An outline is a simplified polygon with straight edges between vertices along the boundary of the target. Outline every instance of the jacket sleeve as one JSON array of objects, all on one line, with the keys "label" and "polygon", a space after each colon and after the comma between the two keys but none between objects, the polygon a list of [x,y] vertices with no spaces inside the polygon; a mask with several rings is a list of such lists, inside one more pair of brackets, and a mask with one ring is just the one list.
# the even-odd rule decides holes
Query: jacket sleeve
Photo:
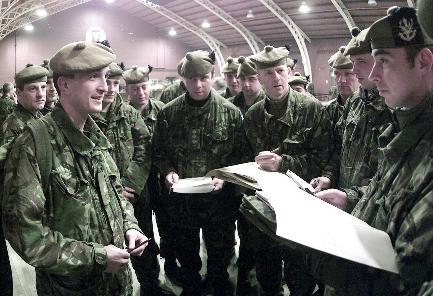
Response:
[{"label": "jacket sleeve", "polygon": [[33,138],[27,130],[22,135],[18,137],[13,146],[5,166],[5,184],[2,202],[3,226],[5,237],[10,243],[13,248],[28,264],[45,271],[62,275],[72,274],[89,273],[96,269],[105,270],[106,258],[106,252],[102,245],[75,240],[64,236],[59,232],[50,228],[48,221],[49,215],[46,206],[46,197],[43,192],[40,173],[35,154],[35,146]]},{"label": "jacket sleeve", "polygon": [[158,114],[154,132],[152,139],[152,159],[153,163],[158,169],[161,174],[161,178],[165,179],[165,178],[169,172],[178,172],[175,166],[170,159],[169,154],[167,142],[169,138],[168,130],[169,130],[168,122],[165,116],[164,110],[158,113]]}]

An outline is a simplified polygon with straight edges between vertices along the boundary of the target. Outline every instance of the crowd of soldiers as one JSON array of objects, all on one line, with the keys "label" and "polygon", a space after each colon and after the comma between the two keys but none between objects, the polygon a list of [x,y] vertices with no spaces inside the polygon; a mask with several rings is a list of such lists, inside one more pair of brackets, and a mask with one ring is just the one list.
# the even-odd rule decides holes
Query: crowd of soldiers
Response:
[{"label": "crowd of soldiers", "polygon": [[[133,67],[125,71],[116,62],[116,55],[110,47],[99,43],[75,42],[65,46],[41,66],[30,64],[15,75],[15,86],[9,82],[3,86],[0,107],[2,125],[0,159],[2,183],[1,208],[0,286],[2,295],[12,295],[12,277],[5,239],[24,261],[36,268],[36,291],[40,295],[133,295],[130,261],[140,284],[140,295],[174,295],[160,285],[158,253],[164,258],[165,276],[182,287],[182,295],[259,295],[284,295],[283,284],[287,285],[291,295],[433,295],[433,160],[432,156],[433,110],[433,70],[431,1],[419,1],[426,15],[416,15],[416,9],[396,6],[365,30],[352,29],[350,42],[338,50],[328,61],[336,80],[338,96],[324,105],[306,90],[310,79],[293,70],[297,61],[290,59],[288,48],[266,45],[262,52],[246,57],[228,58],[222,71],[228,87],[221,93],[213,88],[215,53],[199,50],[186,53],[176,68],[183,81],[165,88],[159,100],[149,99],[151,67]],[[179,179],[204,176],[210,170],[254,160],[263,170],[278,172],[290,170],[311,183],[316,191],[315,196],[388,233],[396,254],[398,275],[379,270],[276,238],[274,233],[262,227],[248,208],[258,202],[253,193],[214,177],[212,193],[180,194],[170,189]],[[229,280],[228,266],[235,255],[235,227],[240,238],[236,287]],[[207,273],[201,277],[200,230],[207,252]],[[155,242],[152,213],[156,216],[160,245]],[[127,102],[122,98],[119,89],[122,77],[126,84]]]}]

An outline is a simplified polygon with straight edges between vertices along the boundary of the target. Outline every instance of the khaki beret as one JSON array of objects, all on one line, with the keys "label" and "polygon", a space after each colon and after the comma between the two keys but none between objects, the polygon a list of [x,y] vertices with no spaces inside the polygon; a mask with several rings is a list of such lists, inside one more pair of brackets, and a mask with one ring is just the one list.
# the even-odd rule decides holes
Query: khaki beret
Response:
[{"label": "khaki beret", "polygon": [[59,50],[50,60],[49,65],[53,72],[60,75],[66,75],[70,74],[95,71],[106,67],[116,59],[116,56],[111,49],[99,43],[87,42],[82,41],[68,44]]},{"label": "khaki beret", "polygon": [[417,3],[417,17],[420,24],[426,35],[427,35],[431,38],[433,38],[433,19],[432,15],[433,7],[433,1],[431,0],[418,0]]},{"label": "khaki beret", "polygon": [[200,50],[196,50],[198,51],[189,52],[182,58],[180,67],[178,67],[178,74],[183,77],[189,78],[193,77],[197,77],[205,75],[209,73],[214,69],[215,61],[215,52],[208,53],[207,51]]},{"label": "khaki beret", "polygon": [[370,40],[372,49],[389,48],[404,47],[416,45],[427,45],[424,38],[423,33],[416,17],[416,13],[414,8],[393,6],[394,7],[389,8],[386,16],[374,22],[371,26],[367,34],[366,39]]},{"label": "khaki beret", "polygon": [[109,69],[108,78],[112,78],[122,76],[123,72],[122,68],[117,64],[117,63],[113,62],[109,64]]},{"label": "khaki beret", "polygon": [[333,68],[336,69],[351,69],[353,68],[353,64],[349,56],[345,56],[344,54],[345,48],[343,45],[335,54],[331,56],[332,57],[328,60],[328,64]]},{"label": "khaki beret", "polygon": [[53,78],[53,71],[50,69],[49,64],[49,60],[45,59],[47,60],[43,60],[43,63],[39,66],[43,67],[49,71],[48,76],[47,74],[47,78]]},{"label": "khaki beret", "polygon": [[228,57],[226,62],[223,67],[221,71],[221,73],[227,74],[231,73],[233,74],[237,74],[239,66],[238,60],[237,62],[236,59],[231,57]]},{"label": "khaki beret", "polygon": [[254,55],[250,56],[250,58],[256,65],[257,70],[261,70],[276,67],[282,65],[292,65],[294,61],[289,58],[289,50],[284,47],[273,48],[275,47],[268,45],[264,47],[264,50]]},{"label": "khaki beret", "polygon": [[351,29],[352,38],[348,44],[345,48],[344,54],[345,56],[350,55],[367,54],[371,52],[371,50],[370,41],[365,38],[368,32],[369,28],[365,29],[361,31],[358,27],[355,27]]},{"label": "khaki beret", "polygon": [[296,84],[301,84],[305,86],[309,83],[308,82],[307,78],[301,75],[301,73],[297,72],[295,72],[293,76],[289,78],[288,83],[289,85]]},{"label": "khaki beret", "polygon": [[248,76],[257,74],[257,71],[255,63],[254,63],[247,57],[248,58],[241,56],[238,59],[239,65],[238,72],[237,70],[237,75],[238,77],[243,76]]},{"label": "khaki beret", "polygon": [[124,71],[122,76],[127,84],[133,84],[150,81],[149,80],[149,75],[152,71],[153,67],[152,67],[148,65],[147,67],[143,67],[133,66],[131,69]]},{"label": "khaki beret", "polygon": [[27,64],[25,68],[18,72],[15,76],[15,84],[20,88],[25,85],[23,84],[34,82],[47,82],[48,70],[43,67],[31,64]]}]

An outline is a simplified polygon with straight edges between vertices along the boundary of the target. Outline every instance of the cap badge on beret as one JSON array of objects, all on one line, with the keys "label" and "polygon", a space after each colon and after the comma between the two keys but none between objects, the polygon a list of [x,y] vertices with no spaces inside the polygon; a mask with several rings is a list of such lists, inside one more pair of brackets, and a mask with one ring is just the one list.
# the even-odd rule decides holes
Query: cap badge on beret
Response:
[{"label": "cap badge on beret", "polygon": [[414,23],[413,19],[411,19],[409,20],[403,17],[399,22],[399,28],[400,32],[398,34],[399,37],[403,40],[407,42],[409,42],[415,38],[416,36],[417,31],[416,30],[414,27]]}]

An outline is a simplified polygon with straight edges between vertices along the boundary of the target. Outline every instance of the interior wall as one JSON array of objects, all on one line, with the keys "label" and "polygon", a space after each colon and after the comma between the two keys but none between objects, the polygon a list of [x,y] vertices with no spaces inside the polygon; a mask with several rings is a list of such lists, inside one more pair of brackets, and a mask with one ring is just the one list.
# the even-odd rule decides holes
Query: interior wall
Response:
[{"label": "interior wall", "polygon": [[162,79],[168,76],[177,76],[176,67],[178,62],[190,48],[183,43],[173,39],[140,19],[122,11],[117,10],[104,2],[94,1],[75,7],[45,18],[33,23],[34,27],[34,32],[27,32],[20,29],[9,35],[4,39],[0,41],[0,82],[13,81],[14,74],[29,63],[39,64],[45,59],[51,57],[65,44],[75,41],[84,40],[87,29],[92,26],[100,26],[105,31],[107,38],[116,54],[118,62],[123,61],[127,66],[138,65],[150,65],[156,68],[150,78]]}]

